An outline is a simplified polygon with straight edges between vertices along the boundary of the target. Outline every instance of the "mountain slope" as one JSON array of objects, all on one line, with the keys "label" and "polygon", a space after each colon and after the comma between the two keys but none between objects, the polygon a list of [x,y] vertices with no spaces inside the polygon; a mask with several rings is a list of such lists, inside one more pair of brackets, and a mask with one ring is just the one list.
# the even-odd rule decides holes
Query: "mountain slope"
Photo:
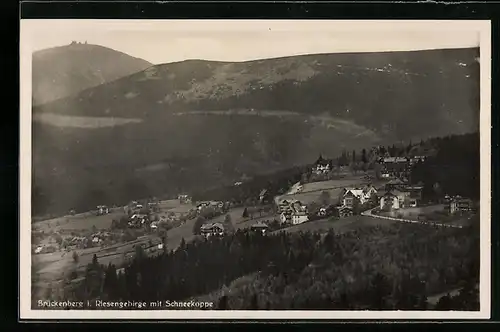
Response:
[{"label": "mountain slope", "polygon": [[37,51],[33,53],[32,62],[33,90],[33,101],[35,105],[51,101],[77,93],[85,89],[118,79],[143,70],[152,65],[148,62],[108,48],[96,45],[74,43],[74,44]]},{"label": "mountain slope", "polygon": [[98,204],[118,204],[149,195],[173,194],[232,183],[243,177],[311,162],[321,153],[326,156],[336,156],[343,150],[369,148],[376,144],[391,144],[399,141],[475,131],[478,127],[479,103],[479,69],[477,49],[365,54],[335,54],[313,55],[235,63],[194,60],[156,66],[131,75],[34,108],[33,147],[33,165],[34,213],[41,213],[91,208]]},{"label": "mountain slope", "polygon": [[443,134],[469,132],[477,126],[479,101],[479,77],[478,48],[429,51],[311,55],[233,63],[193,60],[155,66],[141,72],[96,88],[84,91],[76,98],[68,98],[42,106],[39,111],[76,115],[144,118],[178,111],[220,111],[249,109],[293,112],[303,114],[324,116],[348,120],[385,134],[392,134],[397,139],[410,135],[437,136]]}]

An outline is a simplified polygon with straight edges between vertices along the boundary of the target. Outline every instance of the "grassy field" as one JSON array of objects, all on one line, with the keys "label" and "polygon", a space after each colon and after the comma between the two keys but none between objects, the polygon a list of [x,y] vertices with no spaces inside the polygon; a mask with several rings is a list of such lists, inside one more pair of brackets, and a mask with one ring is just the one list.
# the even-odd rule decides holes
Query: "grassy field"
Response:
[{"label": "grassy field", "polygon": [[113,220],[117,220],[126,215],[125,214],[122,209],[118,210],[118,209],[108,214],[99,216],[97,215],[89,214],[85,216],[71,216],[53,219],[48,221],[42,221],[36,224],[36,230],[59,232],[57,231],[74,231],[91,230],[94,226],[98,229],[109,229]]},{"label": "grassy field", "polygon": [[[32,264],[36,270],[37,283],[41,293],[49,283],[55,283],[64,278],[64,275],[72,271],[77,271],[80,275],[96,253],[99,263],[106,265],[110,263],[119,266],[127,260],[132,258],[135,251],[134,245],[144,245],[148,248],[151,242],[154,246],[162,241],[157,234],[153,233],[139,237],[133,241],[115,244],[110,246],[74,250],[79,256],[78,263],[73,260],[73,251],[68,252],[62,251],[51,253],[32,255]],[[125,216],[124,208],[116,208],[106,215],[98,216],[91,212],[40,221],[33,223],[33,230],[42,231],[47,233],[60,232],[66,233],[74,231],[76,233],[88,232],[94,226],[98,229],[109,229],[113,220]],[[177,248],[183,236],[187,242],[193,238],[192,231],[194,220],[191,220],[177,228],[172,229],[167,232],[169,238],[168,249]],[[178,200],[160,201],[160,214],[169,212],[180,213],[188,212],[192,205],[181,205]],[[48,244],[51,236],[46,236],[39,244]]]},{"label": "grassy field", "polygon": [[306,193],[315,191],[331,189],[332,188],[342,188],[352,186],[361,185],[367,182],[362,176],[350,176],[340,179],[332,180],[317,182],[315,182],[304,184],[302,192]]},{"label": "grassy field", "polygon": [[375,180],[377,179],[369,180],[365,179],[366,174],[360,173],[355,175],[351,174],[346,175],[341,178],[333,180],[313,182],[304,184],[301,192],[291,194],[287,194],[276,197],[275,200],[291,199],[295,199],[305,204],[308,204],[313,202],[317,202],[323,191],[329,192],[334,204],[337,204],[343,189],[347,187],[359,187],[371,183],[376,189],[383,188],[387,181],[388,180]]},{"label": "grassy field", "polygon": [[90,129],[106,127],[111,127],[133,123],[139,123],[143,121],[140,119],[123,118],[109,117],[89,117],[69,116],[54,114],[43,113],[41,114],[36,114],[33,116],[34,120],[40,122],[54,126],[59,127],[66,127],[83,128]]},{"label": "grassy field", "polygon": [[461,226],[465,226],[469,225],[473,221],[476,216],[469,213],[461,215],[448,215],[443,204],[435,204],[437,205],[432,205],[420,207],[399,209],[400,210],[385,212],[380,212],[379,215],[391,217],[395,218],[399,218],[417,221],[420,215],[422,215],[426,218],[425,222],[432,223],[447,224]]},{"label": "grassy field", "polygon": [[394,221],[383,219],[379,219],[366,216],[350,216],[352,217],[343,218],[336,220],[331,221],[327,219],[316,220],[293,226],[281,230],[275,231],[277,232],[284,231],[293,233],[296,232],[302,232],[313,231],[326,232],[331,229],[339,233],[347,232],[356,228],[365,226],[374,225],[385,225],[394,223]]},{"label": "grassy field", "polygon": [[[348,187],[361,186],[368,183],[368,180],[364,179],[365,174],[359,174],[357,175],[348,175],[339,179],[308,183],[304,184],[301,192],[277,197],[278,200],[287,199],[295,199],[300,201],[305,204],[309,204],[318,200],[323,191],[329,192],[330,196],[336,204],[335,200],[339,199],[341,193],[344,188]],[[386,182],[376,181],[378,183],[372,183],[376,186],[380,186]]]}]

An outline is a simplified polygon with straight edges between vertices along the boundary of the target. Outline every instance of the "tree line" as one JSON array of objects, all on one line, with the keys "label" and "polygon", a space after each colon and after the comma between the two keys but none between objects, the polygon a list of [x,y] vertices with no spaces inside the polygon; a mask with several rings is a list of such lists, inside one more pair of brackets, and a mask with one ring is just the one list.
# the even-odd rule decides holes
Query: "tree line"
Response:
[{"label": "tree line", "polygon": [[[315,232],[290,233],[278,232],[264,236],[239,230],[228,236],[206,240],[199,239],[189,243],[183,241],[177,250],[161,253],[153,257],[147,257],[138,248],[134,260],[118,274],[114,265],[102,266],[95,261],[87,268],[84,283],[71,294],[80,300],[96,298],[115,300],[129,300],[152,301],[164,299],[185,300],[209,294],[231,285],[232,280],[254,273],[258,273],[249,283],[227,294],[212,298],[220,309],[372,309],[424,309],[427,305],[427,296],[458,287],[472,289],[479,276],[479,237],[477,229],[444,229],[426,225],[404,224],[394,224],[385,226],[366,226],[344,233],[336,233],[331,229],[326,235]],[[470,306],[478,301],[460,301],[446,301],[442,306]],[[469,291],[470,299],[478,294]]]}]

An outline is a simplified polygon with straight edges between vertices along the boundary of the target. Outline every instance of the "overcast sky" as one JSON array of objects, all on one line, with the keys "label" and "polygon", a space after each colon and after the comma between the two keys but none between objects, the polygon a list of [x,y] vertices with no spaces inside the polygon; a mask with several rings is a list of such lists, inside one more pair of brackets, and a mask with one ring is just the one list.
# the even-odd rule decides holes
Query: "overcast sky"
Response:
[{"label": "overcast sky", "polygon": [[215,21],[164,21],[88,20],[21,20],[21,42],[32,51],[69,44],[72,40],[105,46],[148,61],[155,64],[194,59],[229,61],[241,61],[303,54],[320,53],[391,51],[472,47],[479,46],[479,30],[476,21],[409,21],[405,22],[387,21],[372,22],[334,21]]}]

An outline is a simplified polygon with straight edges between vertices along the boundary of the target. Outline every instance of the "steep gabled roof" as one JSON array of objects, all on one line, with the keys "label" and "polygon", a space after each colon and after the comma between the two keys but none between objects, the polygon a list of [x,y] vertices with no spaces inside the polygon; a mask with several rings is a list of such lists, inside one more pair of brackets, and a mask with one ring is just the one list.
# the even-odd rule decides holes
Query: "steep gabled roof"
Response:
[{"label": "steep gabled roof", "polygon": [[373,185],[368,185],[363,188],[363,193],[366,194],[370,191],[372,190],[376,192],[377,192],[377,191]]},{"label": "steep gabled roof", "polygon": [[320,156],[319,157],[313,165],[331,165],[332,163],[332,161],[324,158],[323,157],[320,153]]},{"label": "steep gabled roof", "polygon": [[359,198],[360,197],[363,195],[363,189],[349,188],[348,190],[346,187],[345,191],[344,196],[348,195],[350,193],[354,196]]}]

